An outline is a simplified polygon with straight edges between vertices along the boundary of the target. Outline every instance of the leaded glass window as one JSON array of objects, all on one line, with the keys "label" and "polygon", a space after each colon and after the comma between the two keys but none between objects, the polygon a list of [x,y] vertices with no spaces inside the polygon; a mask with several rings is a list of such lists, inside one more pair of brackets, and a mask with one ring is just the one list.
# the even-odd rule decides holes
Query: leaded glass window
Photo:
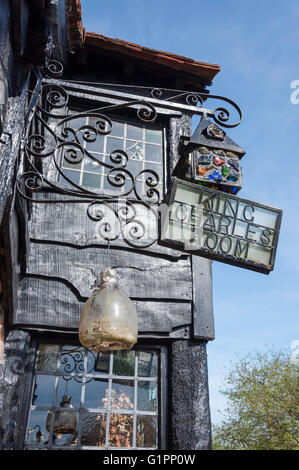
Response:
[{"label": "leaded glass window", "polygon": [[[72,136],[76,135],[77,142],[84,150],[84,159],[78,158],[78,149],[63,147],[61,153],[61,171],[72,182],[82,187],[100,194],[111,196],[127,196],[159,203],[164,193],[164,174],[163,127],[158,124],[141,123],[127,120],[111,119],[111,124],[106,124],[107,134],[97,133],[99,122],[97,117],[92,114],[72,119],[68,119],[67,126],[72,128]],[[59,181],[64,183],[71,187],[71,183],[59,173]],[[155,197],[147,191],[155,189]]]},{"label": "leaded glass window", "polygon": [[38,349],[32,398],[25,440],[25,449],[113,449],[119,448],[154,449],[158,448],[159,392],[160,388],[159,351],[151,349],[107,352],[96,355],[82,347],[40,343]]}]

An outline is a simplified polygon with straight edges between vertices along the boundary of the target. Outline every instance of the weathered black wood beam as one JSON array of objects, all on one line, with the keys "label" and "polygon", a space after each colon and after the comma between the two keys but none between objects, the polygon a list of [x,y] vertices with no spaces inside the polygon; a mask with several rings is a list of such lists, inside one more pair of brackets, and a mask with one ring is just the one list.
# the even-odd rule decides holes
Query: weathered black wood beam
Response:
[{"label": "weathered black wood beam", "polygon": [[193,293],[193,337],[198,339],[211,340],[215,339],[214,317],[213,312],[212,285],[212,262],[198,256],[192,256]]},{"label": "weathered black wood beam", "polygon": [[[71,284],[62,279],[51,278],[44,276],[31,276],[24,277],[20,284],[18,302],[18,310],[14,312],[12,323],[25,328],[35,326],[43,330],[54,328],[67,331],[77,332],[81,310],[86,298],[81,298]],[[132,297],[138,313],[138,328],[140,334],[154,335],[158,333],[167,337],[189,337],[192,318],[192,301],[179,301],[175,299],[160,299],[136,298]]]},{"label": "weathered black wood beam", "polygon": [[[34,364],[30,342],[30,333],[19,330],[13,330],[7,333],[5,341],[5,356],[4,360],[0,366],[0,408],[1,412],[0,423],[0,450],[15,450],[18,446],[18,439],[25,429],[23,429],[27,415],[24,405],[25,402],[29,407],[30,401],[24,399],[33,369]],[[24,379],[26,373],[26,381]]]},{"label": "weathered black wood beam", "polygon": [[170,449],[175,450],[206,450],[211,448],[211,426],[209,402],[206,342],[179,341],[172,342],[171,348],[170,363],[170,381],[169,386],[171,391],[169,407],[170,417],[169,429],[170,433]]}]

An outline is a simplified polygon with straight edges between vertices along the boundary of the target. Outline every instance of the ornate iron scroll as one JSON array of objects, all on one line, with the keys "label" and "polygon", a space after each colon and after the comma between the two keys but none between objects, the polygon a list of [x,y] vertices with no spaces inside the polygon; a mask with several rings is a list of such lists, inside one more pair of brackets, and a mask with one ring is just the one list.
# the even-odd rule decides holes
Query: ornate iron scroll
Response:
[{"label": "ornate iron scroll", "polygon": [[231,116],[229,109],[222,107],[218,107],[213,110],[209,110],[208,114],[212,117],[215,122],[220,125],[227,128],[231,128],[235,127],[239,125],[242,119],[242,112],[240,107],[234,102],[228,98],[219,95],[215,95],[207,93],[173,90],[164,89],[160,88],[155,88],[150,90],[150,95],[154,98],[161,100],[170,101],[180,100],[185,101],[186,105],[195,107],[198,106],[201,108],[206,100],[218,100],[227,103],[237,112],[238,118],[237,122],[232,123],[228,122],[230,120]]},{"label": "ornate iron scroll", "polygon": [[[22,196],[27,199],[32,200],[30,196],[23,191],[22,187],[31,193],[47,189],[53,189],[58,193],[80,198],[77,202],[84,202],[84,199],[102,199],[103,195],[85,188],[71,180],[61,166],[61,154],[70,165],[81,163],[83,159],[87,158],[108,170],[106,177],[110,185],[114,188],[122,189],[124,185],[130,183],[126,191],[110,196],[113,198],[124,197],[128,196],[135,199],[156,203],[160,202],[161,195],[157,187],[160,182],[158,173],[151,169],[143,169],[134,175],[127,168],[129,157],[123,149],[116,149],[111,152],[108,162],[104,162],[89,151],[84,144],[94,142],[101,136],[110,135],[112,128],[112,120],[101,111],[109,112],[126,108],[136,108],[137,118],[143,122],[148,123],[154,121],[157,114],[154,107],[143,100],[136,100],[120,105],[114,105],[85,112],[69,115],[59,112],[67,106],[69,98],[65,89],[61,86],[44,84],[41,88],[41,100],[36,106],[35,113],[25,139],[24,150],[27,166],[31,170],[22,174],[17,183],[17,187]],[[70,184],[70,190],[46,178],[39,170],[41,165],[40,161],[48,158],[52,160],[58,173]],[[87,117],[93,119],[93,125],[86,124],[76,128],[72,125],[72,121]],[[139,178],[143,178],[146,190],[144,194],[140,194],[136,183]],[[40,199],[35,202],[47,202]]]},{"label": "ornate iron scroll", "polygon": [[130,246],[134,248],[147,248],[154,244],[158,238],[158,213],[151,205],[141,201],[131,201],[127,199],[118,199],[117,204],[114,200],[104,199],[100,201],[94,201],[88,206],[87,211],[88,217],[93,221],[98,222],[97,229],[97,234],[103,239],[109,243],[117,239],[122,239]]},{"label": "ornate iron scroll", "polygon": [[[135,93],[136,98],[121,104],[105,105],[91,110],[68,114],[68,107],[70,99],[69,89],[56,82],[43,82],[38,76],[38,83],[33,93],[27,115],[28,121],[24,143],[24,173],[17,179],[17,188],[21,196],[29,201],[41,203],[88,203],[87,214],[90,220],[98,222],[98,235],[108,243],[120,238],[132,247],[145,248],[156,242],[158,234],[149,239],[144,221],[153,217],[157,219],[157,213],[155,209],[162,199],[162,182],[158,173],[151,168],[146,168],[134,173],[130,170],[128,153],[122,149],[114,149],[104,160],[90,151],[88,145],[95,143],[101,138],[111,134],[113,123],[108,114],[127,108],[135,111],[137,120],[147,124],[155,121],[157,114],[153,101],[157,100],[169,102],[183,99],[188,106],[197,106],[201,107],[206,99],[221,99],[233,106],[239,114],[240,120],[235,124],[229,124],[230,112],[222,107],[210,112],[215,122],[225,127],[234,127],[240,122],[242,115],[240,108],[229,99],[213,95],[156,88],[142,88],[150,95],[148,100],[136,95],[138,86]],[[68,175],[62,164],[62,160],[67,163],[68,168],[81,163],[84,158],[102,168],[102,175],[113,194],[94,191],[74,181]],[[58,61],[50,61],[44,69],[42,74],[47,78],[60,78],[63,72],[63,66]],[[57,183],[57,178],[49,177],[45,174],[44,168],[51,168],[65,184]],[[34,197],[34,193],[56,192],[54,199]],[[79,126],[75,124],[79,119],[85,122]],[[152,224],[157,227],[157,220]],[[61,193],[62,199],[56,196]],[[140,210],[141,206],[143,211],[141,217]],[[109,83],[102,86],[109,87]]]},{"label": "ornate iron scroll", "polygon": [[[241,108],[232,100],[221,95],[216,95],[202,92],[177,90],[162,88],[156,88],[127,85],[119,85],[105,83],[83,82],[77,82],[67,81],[70,83],[84,84],[94,87],[100,87],[103,89],[112,90],[117,87],[118,90],[125,90],[126,94],[131,89],[133,94],[142,93],[143,97],[148,96],[144,99],[150,99],[159,100],[159,106],[163,106],[163,101],[165,106],[171,107],[171,103],[179,103],[189,107],[189,113],[197,115],[195,114],[201,115],[205,114],[214,120],[219,125],[226,128],[233,128],[238,126],[242,120],[243,114]],[[209,100],[224,103],[226,107],[222,106],[219,106],[214,109],[203,108],[204,103]],[[232,110],[237,117],[233,123],[232,121]]]}]

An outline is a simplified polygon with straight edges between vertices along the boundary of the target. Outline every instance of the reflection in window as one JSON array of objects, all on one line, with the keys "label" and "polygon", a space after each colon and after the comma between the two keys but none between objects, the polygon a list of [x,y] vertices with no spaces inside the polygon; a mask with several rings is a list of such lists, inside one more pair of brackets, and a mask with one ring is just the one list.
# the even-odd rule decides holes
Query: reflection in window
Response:
[{"label": "reflection in window", "polygon": [[139,449],[140,447],[145,448],[151,448],[155,446],[156,435],[157,421],[157,417],[153,416],[140,416],[140,414],[137,418],[137,436],[136,445]]},{"label": "reflection in window", "polygon": [[158,353],[152,350],[103,352],[96,355],[81,347],[40,344],[37,353],[36,371],[25,443],[25,449],[52,449],[67,448],[72,449],[157,448],[158,426]]}]

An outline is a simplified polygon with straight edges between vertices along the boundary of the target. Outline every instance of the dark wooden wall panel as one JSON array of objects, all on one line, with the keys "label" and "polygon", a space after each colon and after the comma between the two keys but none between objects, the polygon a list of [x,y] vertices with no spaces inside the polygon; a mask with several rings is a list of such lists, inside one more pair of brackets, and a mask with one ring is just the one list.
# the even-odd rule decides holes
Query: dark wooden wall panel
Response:
[{"label": "dark wooden wall panel", "polygon": [[116,269],[120,279],[120,284],[131,298],[164,299],[192,300],[192,276],[189,258],[178,259],[174,262],[145,254],[137,254],[132,251],[123,251],[110,248],[109,251],[95,247],[91,247],[80,249],[73,247],[51,244],[43,244],[31,242],[30,257],[26,271],[31,274],[63,279],[70,283],[77,290],[81,297],[89,297],[93,290],[100,284],[100,272],[103,267],[109,266]]},{"label": "dark wooden wall panel", "polygon": [[[76,292],[72,290],[72,286],[65,283],[59,280],[37,277],[25,277],[20,284],[19,295],[19,306],[14,318],[14,322],[19,325],[40,327],[40,329],[54,328],[77,330],[81,311],[84,301],[78,297]],[[133,300],[138,313],[138,322],[139,332],[167,333],[167,334],[180,327],[190,326],[192,319],[192,313],[191,302],[172,302],[137,300]],[[185,336],[184,329],[181,334]]]},{"label": "dark wooden wall panel", "polygon": [[213,309],[212,286],[212,262],[198,256],[192,256],[193,291],[193,332],[194,338],[206,339],[213,340],[215,337],[215,333]]},{"label": "dark wooden wall panel", "polygon": [[[57,242],[72,246],[85,246],[94,245],[107,248],[108,244],[99,234],[100,227],[102,222],[90,220],[87,214],[87,210],[89,203],[55,203],[50,201],[57,200],[63,200],[70,199],[63,195],[42,192],[35,195],[36,199],[49,200],[49,203],[33,203],[30,224],[30,237],[35,240]],[[137,216],[147,227],[150,235],[145,240],[151,242],[158,238],[158,227],[155,216],[138,205],[136,206]],[[178,258],[182,256],[180,252],[159,246],[155,243],[150,247],[145,250],[141,248],[144,252],[164,255],[173,258]],[[138,250],[138,245],[142,246],[148,243],[139,242],[135,242],[133,248],[120,238],[114,241],[111,241],[110,246],[117,246],[129,251],[134,251]],[[115,220],[106,218],[102,221],[114,224]]]},{"label": "dark wooden wall panel", "polygon": [[196,342],[192,341],[175,341],[171,347],[170,374],[170,385],[172,393],[169,398],[170,412],[170,427],[169,431],[171,444],[170,448],[177,451],[182,450],[207,450],[211,448],[211,424],[209,402],[208,378],[206,344],[200,341]]},{"label": "dark wooden wall panel", "polygon": [[[138,311],[139,333],[154,337],[158,336],[178,338],[189,338],[191,333],[198,338],[209,339],[213,337],[210,318],[211,314],[210,261],[202,259],[192,273],[191,257],[184,253],[154,244],[146,249],[131,247],[123,239],[117,239],[109,244],[98,234],[102,221],[112,223],[109,218],[99,222],[91,220],[86,213],[89,203],[62,202],[70,196],[41,192],[34,195],[37,200],[42,199],[50,203],[32,203],[29,226],[30,246],[30,254],[27,260],[27,268],[20,286],[17,310],[14,311],[13,320],[15,324],[46,329],[77,330],[81,309],[84,301],[89,297],[100,282],[100,273],[103,267],[114,267],[120,276],[120,285],[135,303]],[[171,118],[168,139],[168,150],[167,154],[169,170],[173,168],[178,158],[177,148],[179,135],[190,132],[190,118],[185,116],[179,119]],[[144,207],[140,205],[137,210],[137,216],[152,229],[156,222],[156,218],[150,219],[144,211]],[[158,225],[154,230],[154,234],[157,238]]]}]

